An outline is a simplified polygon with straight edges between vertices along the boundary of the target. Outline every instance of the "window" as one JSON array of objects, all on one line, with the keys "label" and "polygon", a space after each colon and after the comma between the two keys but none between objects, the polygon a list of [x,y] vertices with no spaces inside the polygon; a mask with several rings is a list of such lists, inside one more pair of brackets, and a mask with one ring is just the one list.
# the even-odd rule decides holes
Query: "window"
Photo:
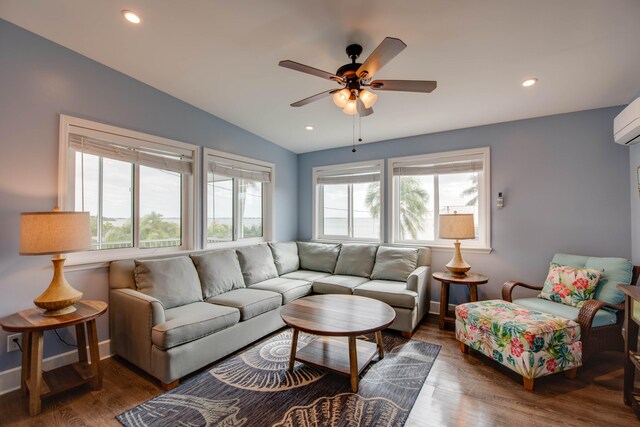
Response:
[{"label": "window", "polygon": [[433,246],[451,246],[451,241],[438,239],[438,219],[440,214],[459,212],[474,214],[476,239],[465,241],[464,245],[488,249],[490,245],[489,215],[490,211],[489,200],[490,189],[489,180],[489,148],[476,149],[392,159],[388,160],[391,173],[389,185],[392,193],[391,216],[392,243],[427,244]]},{"label": "window", "polygon": [[205,197],[206,239],[205,247],[218,246],[227,242],[239,241],[247,244],[271,240],[273,235],[272,216],[272,199],[275,168],[273,164],[220,152],[213,150],[205,149],[206,166],[207,170],[205,177],[206,193]]},{"label": "window", "polygon": [[[79,254],[78,258],[82,261],[89,259],[110,259],[132,255],[128,252],[144,251],[148,254],[194,248],[194,241],[195,181],[198,153],[198,147],[192,145],[66,116],[61,116],[59,203],[63,210],[90,211],[93,255]],[[125,255],[120,252],[129,250]]]},{"label": "window", "polygon": [[345,240],[381,241],[382,231],[382,214],[384,210],[381,204],[383,200],[381,183],[383,166],[381,161],[375,161],[313,168],[314,190],[314,239]]}]

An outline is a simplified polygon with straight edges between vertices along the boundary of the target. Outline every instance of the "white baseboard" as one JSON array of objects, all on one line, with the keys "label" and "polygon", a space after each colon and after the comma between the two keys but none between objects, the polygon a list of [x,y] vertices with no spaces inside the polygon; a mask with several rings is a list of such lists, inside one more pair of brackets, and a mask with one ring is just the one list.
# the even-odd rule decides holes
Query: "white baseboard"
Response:
[{"label": "white baseboard", "polygon": [[[17,367],[1,372],[0,373],[0,395],[16,390],[20,388],[21,372],[21,367]],[[78,361],[78,355],[77,350],[73,350],[50,357],[43,360],[43,370],[48,371]],[[110,340],[106,340],[99,343],[99,351],[101,360],[112,356],[111,345]]]},{"label": "white baseboard", "polygon": [[[430,303],[429,310],[429,314],[433,314],[437,315],[439,314],[440,306],[440,302],[436,302],[432,301]],[[450,311],[454,311],[457,305],[451,304],[449,304],[449,309]]]}]

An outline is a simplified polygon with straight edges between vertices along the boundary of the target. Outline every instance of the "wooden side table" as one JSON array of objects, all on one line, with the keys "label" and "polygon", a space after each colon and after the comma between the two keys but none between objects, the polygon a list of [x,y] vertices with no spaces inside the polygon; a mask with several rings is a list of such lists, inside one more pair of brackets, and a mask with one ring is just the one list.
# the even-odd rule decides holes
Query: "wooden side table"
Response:
[{"label": "wooden side table", "polygon": [[470,302],[474,302],[478,301],[477,290],[477,285],[481,285],[488,282],[488,277],[480,274],[472,273],[467,273],[466,276],[462,276],[454,275],[449,272],[435,272],[432,276],[435,280],[441,281],[441,292],[439,318],[439,328],[444,329],[447,324],[455,323],[455,315],[449,312],[448,308],[449,292],[449,287],[451,284],[458,285],[465,285],[469,287],[470,291]]},{"label": "wooden side table", "polygon": [[640,390],[634,388],[636,376],[636,372],[640,367],[640,353],[638,349],[638,339],[640,319],[640,287],[634,286],[617,285],[617,288],[621,290],[626,294],[625,313],[625,345],[624,349],[625,355],[624,380],[624,403],[630,406],[638,418],[640,418]]},{"label": "wooden side table", "polygon": [[[21,390],[23,394],[29,396],[29,411],[32,416],[39,414],[41,409],[41,399],[86,383],[90,383],[94,389],[100,389],[102,385],[102,371],[99,363],[100,359],[95,319],[107,311],[107,303],[100,301],[87,301],[75,303],[76,311],[65,315],[54,317],[42,317],[42,310],[34,307],[11,315],[3,319],[0,324],[5,331],[22,333],[22,353]],[[73,326],[74,324],[76,328],[79,361],[73,364],[60,367],[46,372],[42,372],[43,344],[43,331]],[[88,340],[91,363],[88,363],[87,346],[87,335]]]}]

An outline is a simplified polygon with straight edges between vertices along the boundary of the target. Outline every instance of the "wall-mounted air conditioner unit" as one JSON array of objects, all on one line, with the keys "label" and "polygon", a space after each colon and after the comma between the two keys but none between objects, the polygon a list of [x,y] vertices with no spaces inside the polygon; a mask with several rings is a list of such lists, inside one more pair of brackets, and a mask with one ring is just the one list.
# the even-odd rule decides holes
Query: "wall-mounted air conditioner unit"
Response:
[{"label": "wall-mounted air conditioner unit", "polygon": [[624,145],[632,145],[640,142],[640,98],[638,98],[632,102],[614,118],[614,139],[616,143]]}]

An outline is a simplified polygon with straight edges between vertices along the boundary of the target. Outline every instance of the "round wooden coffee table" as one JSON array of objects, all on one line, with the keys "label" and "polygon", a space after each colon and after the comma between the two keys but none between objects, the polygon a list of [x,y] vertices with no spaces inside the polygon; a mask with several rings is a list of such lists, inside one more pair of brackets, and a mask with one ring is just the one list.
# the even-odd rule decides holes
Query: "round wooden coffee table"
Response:
[{"label": "round wooden coffee table", "polygon": [[[395,311],[387,304],[371,298],[349,295],[316,295],[302,298],[289,303],[282,308],[281,315],[284,322],[293,329],[293,334],[289,370],[292,371],[296,360],[308,365],[329,370],[350,377],[353,393],[358,391],[359,375],[377,353],[382,360],[384,354],[381,330],[391,325],[395,318]],[[297,350],[298,335],[300,331],[321,336],[298,351]],[[375,333],[376,343],[356,339],[358,335]],[[336,337],[348,337],[347,341]]]}]

